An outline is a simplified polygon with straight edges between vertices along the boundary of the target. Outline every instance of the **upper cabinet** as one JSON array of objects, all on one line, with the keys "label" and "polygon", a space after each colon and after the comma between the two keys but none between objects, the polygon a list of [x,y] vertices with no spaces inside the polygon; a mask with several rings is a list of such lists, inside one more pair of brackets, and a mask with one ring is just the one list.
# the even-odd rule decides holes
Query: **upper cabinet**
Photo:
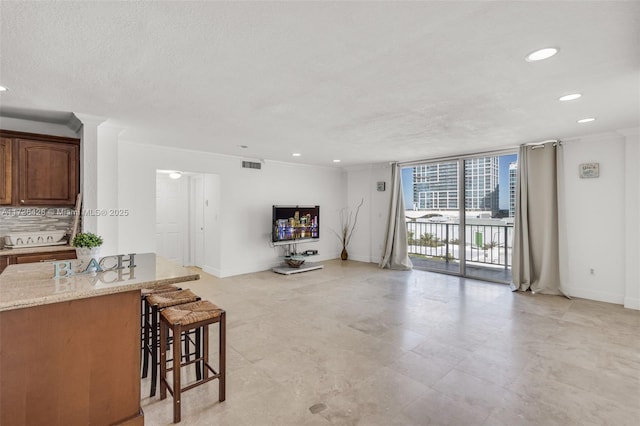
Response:
[{"label": "upper cabinet", "polygon": [[12,143],[11,139],[5,138],[0,138],[0,205],[9,205],[12,201]]},{"label": "upper cabinet", "polygon": [[18,193],[19,205],[33,206],[74,205],[79,187],[78,173],[79,167],[79,145],[63,143],[39,141],[24,139],[17,139],[17,157],[18,165],[17,169]]},{"label": "upper cabinet", "polygon": [[12,182],[6,186],[12,191],[9,197],[13,206],[74,206],[79,189],[80,143],[78,139],[5,131],[0,131],[3,143],[8,142],[12,168]]}]

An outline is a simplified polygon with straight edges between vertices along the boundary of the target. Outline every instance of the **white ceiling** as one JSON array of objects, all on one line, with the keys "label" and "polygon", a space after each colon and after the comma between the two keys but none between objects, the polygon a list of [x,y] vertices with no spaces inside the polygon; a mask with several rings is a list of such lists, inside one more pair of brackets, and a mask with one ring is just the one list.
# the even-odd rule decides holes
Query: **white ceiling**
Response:
[{"label": "white ceiling", "polygon": [[[502,148],[552,138],[564,138],[640,126],[640,2],[287,2],[233,3],[211,2],[1,2],[0,83],[11,90],[0,95],[0,111],[5,115],[23,115],[33,111],[52,111],[55,118],[72,111],[111,118],[112,123],[126,128],[123,139],[254,158],[326,165],[338,157],[341,165],[412,160]],[[547,45],[561,48],[559,54],[545,62],[527,63],[523,56]],[[575,92],[584,93],[581,100],[560,104],[558,96]],[[579,125],[575,120],[595,115],[596,122]]]}]

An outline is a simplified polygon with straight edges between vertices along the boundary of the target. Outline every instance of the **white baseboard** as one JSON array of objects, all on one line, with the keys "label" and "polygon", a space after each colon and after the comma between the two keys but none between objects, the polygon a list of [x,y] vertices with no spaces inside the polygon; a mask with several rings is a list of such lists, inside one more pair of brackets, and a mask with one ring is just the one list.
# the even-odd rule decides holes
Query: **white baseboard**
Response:
[{"label": "white baseboard", "polygon": [[218,269],[210,267],[205,265],[205,266],[202,267],[203,272],[207,273],[219,278],[221,277],[221,271]]},{"label": "white baseboard", "polygon": [[363,262],[366,263],[372,263],[370,256],[364,256],[356,254],[352,255],[350,254],[348,259],[350,260]]},{"label": "white baseboard", "polygon": [[[372,263],[371,256],[367,253],[354,252],[348,251],[348,259],[351,260],[363,262],[368,263]],[[338,259],[340,256],[340,254],[338,254]]]},{"label": "white baseboard", "polygon": [[628,297],[624,299],[624,307],[629,309],[640,310],[640,298],[630,298]]},{"label": "white baseboard", "polygon": [[622,295],[607,292],[590,290],[577,287],[567,286],[563,286],[569,296],[574,297],[610,303],[618,304],[622,305],[624,303],[624,299]]}]

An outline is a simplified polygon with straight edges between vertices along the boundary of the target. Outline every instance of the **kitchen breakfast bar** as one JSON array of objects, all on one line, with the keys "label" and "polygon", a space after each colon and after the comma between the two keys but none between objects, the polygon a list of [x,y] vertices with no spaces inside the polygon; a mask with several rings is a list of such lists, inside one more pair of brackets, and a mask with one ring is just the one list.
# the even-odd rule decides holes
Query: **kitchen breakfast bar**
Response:
[{"label": "kitchen breakfast bar", "polygon": [[13,426],[28,425],[144,425],[144,415],[140,407],[141,289],[162,285],[198,280],[199,275],[151,253],[135,255],[133,268],[126,261],[129,255],[125,255],[124,268],[54,278],[54,264],[50,262],[43,263],[10,265],[0,275],[0,424]]}]

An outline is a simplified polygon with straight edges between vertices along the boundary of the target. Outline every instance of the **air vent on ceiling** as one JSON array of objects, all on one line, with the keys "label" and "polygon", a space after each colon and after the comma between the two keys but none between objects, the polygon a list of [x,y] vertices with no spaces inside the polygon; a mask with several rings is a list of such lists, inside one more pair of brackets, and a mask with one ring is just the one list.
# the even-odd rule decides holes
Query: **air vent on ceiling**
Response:
[{"label": "air vent on ceiling", "polygon": [[242,166],[243,168],[256,169],[261,169],[261,164],[260,162],[242,161]]}]

